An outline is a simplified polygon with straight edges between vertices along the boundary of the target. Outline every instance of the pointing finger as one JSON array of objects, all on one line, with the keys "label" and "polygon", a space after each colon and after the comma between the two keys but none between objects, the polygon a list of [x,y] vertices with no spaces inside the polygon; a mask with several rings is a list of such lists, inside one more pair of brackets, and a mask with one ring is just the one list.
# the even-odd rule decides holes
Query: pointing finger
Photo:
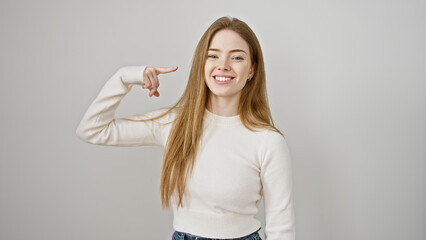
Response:
[{"label": "pointing finger", "polygon": [[155,68],[158,74],[168,73],[176,71],[178,69],[177,65],[176,67],[157,67]]}]

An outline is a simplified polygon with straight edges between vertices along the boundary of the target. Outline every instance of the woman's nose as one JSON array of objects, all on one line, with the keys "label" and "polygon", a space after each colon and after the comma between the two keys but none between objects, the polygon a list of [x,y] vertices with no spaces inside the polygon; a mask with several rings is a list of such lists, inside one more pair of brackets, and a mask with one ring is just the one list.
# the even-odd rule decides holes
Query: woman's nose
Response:
[{"label": "woman's nose", "polygon": [[230,66],[228,60],[226,59],[222,59],[221,61],[220,59],[218,66],[218,70],[227,71],[231,70],[230,69]]}]

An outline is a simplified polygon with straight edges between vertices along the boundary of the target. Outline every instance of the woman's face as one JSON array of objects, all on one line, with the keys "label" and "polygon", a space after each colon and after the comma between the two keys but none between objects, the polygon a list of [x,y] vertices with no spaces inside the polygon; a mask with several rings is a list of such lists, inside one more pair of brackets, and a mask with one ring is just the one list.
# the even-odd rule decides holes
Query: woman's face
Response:
[{"label": "woman's face", "polygon": [[210,90],[210,94],[216,97],[236,98],[239,99],[241,92],[247,81],[247,80],[253,76],[254,70],[251,63],[249,47],[246,41],[235,32],[231,30],[224,29],[217,32],[212,39],[208,51],[208,56],[205,65],[205,80],[207,85]]}]

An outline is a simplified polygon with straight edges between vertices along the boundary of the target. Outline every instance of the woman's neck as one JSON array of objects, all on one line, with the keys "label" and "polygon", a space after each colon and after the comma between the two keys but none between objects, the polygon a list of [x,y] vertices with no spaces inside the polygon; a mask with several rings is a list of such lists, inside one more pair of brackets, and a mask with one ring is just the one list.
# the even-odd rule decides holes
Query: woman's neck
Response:
[{"label": "woman's neck", "polygon": [[234,116],[238,115],[239,96],[235,97],[222,97],[212,94],[209,96],[209,100],[206,107],[209,111],[217,115],[222,116]]}]

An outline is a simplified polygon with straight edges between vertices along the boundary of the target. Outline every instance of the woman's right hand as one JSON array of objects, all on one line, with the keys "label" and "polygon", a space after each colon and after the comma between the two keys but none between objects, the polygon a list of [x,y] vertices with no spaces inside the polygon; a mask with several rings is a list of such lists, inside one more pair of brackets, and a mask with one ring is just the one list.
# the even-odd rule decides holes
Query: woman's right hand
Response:
[{"label": "woman's right hand", "polygon": [[146,67],[143,74],[143,81],[142,88],[148,89],[149,91],[149,97],[152,97],[153,95],[157,97],[160,95],[158,91],[159,83],[158,74],[170,73],[175,71],[179,68],[177,67],[161,67],[149,66],[151,67]]}]

